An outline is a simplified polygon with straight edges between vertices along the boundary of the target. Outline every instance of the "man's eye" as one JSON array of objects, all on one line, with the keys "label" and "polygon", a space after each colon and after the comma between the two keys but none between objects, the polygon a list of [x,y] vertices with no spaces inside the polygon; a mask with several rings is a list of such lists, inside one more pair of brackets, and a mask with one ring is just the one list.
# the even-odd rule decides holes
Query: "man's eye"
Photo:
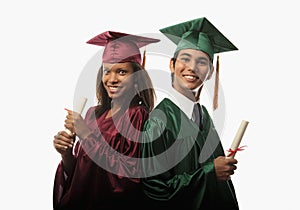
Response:
[{"label": "man's eye", "polygon": [[203,65],[207,65],[207,62],[205,61],[199,61],[198,64]]},{"label": "man's eye", "polygon": [[208,62],[203,60],[202,61],[198,61],[198,64],[204,66],[204,65],[208,65]]},{"label": "man's eye", "polygon": [[181,61],[186,63],[187,61],[188,63],[190,59],[188,58],[182,58],[180,59]]}]

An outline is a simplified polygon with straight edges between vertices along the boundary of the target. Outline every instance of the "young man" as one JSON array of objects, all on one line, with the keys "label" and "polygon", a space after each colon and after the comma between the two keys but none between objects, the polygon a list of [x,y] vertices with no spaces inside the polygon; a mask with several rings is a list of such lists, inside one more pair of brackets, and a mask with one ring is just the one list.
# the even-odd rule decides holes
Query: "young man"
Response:
[{"label": "young man", "polygon": [[235,210],[239,209],[233,184],[230,178],[236,168],[237,159],[226,158],[217,132],[207,110],[203,105],[199,105],[199,97],[205,80],[211,78],[214,69],[212,65],[214,54],[237,49],[224,35],[205,18],[199,18],[159,30],[177,45],[174,55],[170,62],[173,89],[170,98],[165,98],[158,104],[145,124],[143,139],[144,145],[142,151],[144,173],[143,185],[145,194],[149,197],[149,205],[156,209],[210,209]]}]

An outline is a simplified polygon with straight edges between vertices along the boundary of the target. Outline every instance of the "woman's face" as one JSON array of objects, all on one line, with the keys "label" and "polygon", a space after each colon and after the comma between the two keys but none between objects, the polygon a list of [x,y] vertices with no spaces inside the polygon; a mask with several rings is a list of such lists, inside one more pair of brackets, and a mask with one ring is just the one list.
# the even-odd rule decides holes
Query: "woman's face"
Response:
[{"label": "woman's face", "polygon": [[124,94],[129,94],[133,92],[133,86],[134,82],[132,76],[134,72],[132,65],[129,61],[124,63],[117,63],[113,64],[105,63],[103,65],[103,74],[102,81],[105,88],[107,92],[109,97],[112,99],[120,99],[120,97],[124,97],[126,95]]}]

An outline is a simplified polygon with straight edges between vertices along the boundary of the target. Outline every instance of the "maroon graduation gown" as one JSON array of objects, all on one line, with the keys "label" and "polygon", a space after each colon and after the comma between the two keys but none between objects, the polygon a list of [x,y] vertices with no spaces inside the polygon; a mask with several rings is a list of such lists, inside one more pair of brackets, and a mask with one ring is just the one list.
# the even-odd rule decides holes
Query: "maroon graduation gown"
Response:
[{"label": "maroon graduation gown", "polygon": [[53,204],[55,210],[60,210],[64,209],[73,210],[78,209],[82,210],[99,209],[139,209],[142,207],[137,205],[137,201],[141,201],[143,194],[141,190],[139,175],[141,171],[139,165],[138,157],[140,157],[140,145],[139,141],[143,125],[149,114],[142,106],[130,107],[126,112],[115,115],[116,117],[105,119],[106,112],[96,120],[94,114],[94,107],[90,108],[86,113],[85,121],[91,130],[93,131],[91,135],[77,143],[75,147],[74,154],[75,159],[73,172],[66,177],[61,161],[58,167],[55,175],[53,195]]}]

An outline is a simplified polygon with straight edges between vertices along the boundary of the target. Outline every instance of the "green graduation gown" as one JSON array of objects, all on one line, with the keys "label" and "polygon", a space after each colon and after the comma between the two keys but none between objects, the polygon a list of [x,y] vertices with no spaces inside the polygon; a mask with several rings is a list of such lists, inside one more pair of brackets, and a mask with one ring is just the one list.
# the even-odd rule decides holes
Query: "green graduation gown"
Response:
[{"label": "green graduation gown", "polygon": [[161,209],[172,209],[197,210],[202,209],[219,210],[235,210],[239,209],[235,193],[234,187],[231,180],[220,182],[216,178],[213,160],[219,156],[224,156],[224,151],[217,132],[206,108],[202,105],[203,127],[201,131],[198,126],[182,112],[183,111],[169,99],[164,98],[156,107],[150,115],[144,126],[143,145],[142,150],[144,177],[142,181],[144,192],[149,199],[147,206],[156,210]]}]

